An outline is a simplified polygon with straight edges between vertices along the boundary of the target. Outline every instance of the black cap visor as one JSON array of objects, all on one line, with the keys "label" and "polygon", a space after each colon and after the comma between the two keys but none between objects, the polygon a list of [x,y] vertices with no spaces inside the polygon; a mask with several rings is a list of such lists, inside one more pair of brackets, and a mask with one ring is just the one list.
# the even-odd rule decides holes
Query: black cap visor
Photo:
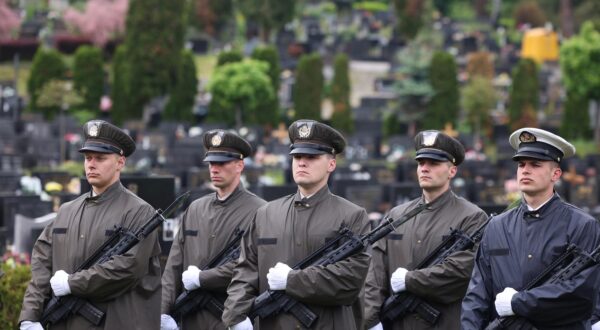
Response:
[{"label": "black cap visor", "polygon": [[83,147],[78,150],[81,153],[87,152],[110,153],[115,153],[121,155],[123,155],[123,151],[120,149],[114,146],[107,144],[99,142],[87,142],[85,143],[84,143]]},{"label": "black cap visor", "polygon": [[453,162],[453,160],[451,156],[445,152],[440,150],[428,148],[423,148],[418,151],[415,157],[416,160],[421,159],[431,159],[443,162],[450,161],[448,162]]},{"label": "black cap visor", "polygon": [[207,152],[204,159],[202,160],[205,162],[227,162],[237,160],[242,160],[243,156],[240,154],[230,152],[218,151],[211,151]]},{"label": "black cap visor", "polygon": [[563,153],[556,148],[548,144],[539,142],[533,143],[522,143],[518,150],[512,158],[513,160],[517,161],[522,158],[527,158],[559,162],[563,157]]},{"label": "black cap visor", "polygon": [[322,145],[314,143],[295,143],[290,146],[291,150],[289,154],[291,155],[298,154],[320,155],[321,154],[334,154],[335,151],[333,147],[327,146]]}]

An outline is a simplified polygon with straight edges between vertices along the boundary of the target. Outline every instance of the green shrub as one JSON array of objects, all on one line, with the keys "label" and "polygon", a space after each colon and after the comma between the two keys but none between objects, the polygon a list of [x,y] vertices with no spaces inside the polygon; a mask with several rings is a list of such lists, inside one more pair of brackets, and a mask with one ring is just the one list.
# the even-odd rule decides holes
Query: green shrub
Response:
[{"label": "green shrub", "polygon": [[47,118],[51,118],[61,110],[57,107],[42,109],[38,106],[37,101],[39,94],[46,83],[52,80],[61,79],[65,77],[67,71],[67,67],[61,54],[56,50],[40,48],[36,53],[33,59],[30,76],[27,84],[28,92],[30,96],[30,100],[29,109],[37,111],[41,110]]},{"label": "green shrub", "polygon": [[239,62],[243,60],[243,55],[240,51],[236,50],[232,50],[230,51],[226,51],[219,53],[217,61],[217,66],[221,66],[230,63]]},{"label": "green shrub", "polygon": [[24,294],[31,276],[30,266],[26,265],[14,265],[14,267],[10,266],[7,264],[3,264],[1,268],[4,273],[4,276],[0,278],[0,329],[18,329],[18,320],[22,304]]},{"label": "green shrub", "polygon": [[89,46],[80,46],[77,50],[74,56],[73,71],[73,77],[74,87],[84,98],[83,108],[91,110],[99,111],[100,100],[104,92],[104,74],[102,52],[100,48]]}]

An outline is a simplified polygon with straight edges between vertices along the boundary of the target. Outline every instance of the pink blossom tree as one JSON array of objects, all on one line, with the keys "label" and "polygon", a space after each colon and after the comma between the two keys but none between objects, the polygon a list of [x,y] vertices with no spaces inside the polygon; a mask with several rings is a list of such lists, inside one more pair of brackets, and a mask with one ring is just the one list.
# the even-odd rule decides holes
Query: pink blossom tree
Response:
[{"label": "pink blossom tree", "polygon": [[71,7],[65,11],[63,18],[66,23],[76,29],[83,35],[90,38],[95,45],[102,47],[113,38],[123,35],[125,31],[125,20],[129,4],[129,0],[90,0],[86,5],[85,10],[81,12]]},{"label": "pink blossom tree", "polygon": [[6,0],[0,0],[0,39],[10,38],[13,32],[19,28],[21,21],[19,15],[10,8],[6,2]]}]

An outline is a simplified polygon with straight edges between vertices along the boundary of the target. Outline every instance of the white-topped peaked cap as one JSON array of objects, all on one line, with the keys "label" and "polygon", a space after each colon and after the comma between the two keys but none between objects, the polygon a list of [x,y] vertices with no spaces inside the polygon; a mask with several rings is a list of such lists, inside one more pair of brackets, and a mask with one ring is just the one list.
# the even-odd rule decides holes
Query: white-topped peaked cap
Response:
[{"label": "white-topped peaked cap", "polygon": [[512,133],[509,139],[510,144],[516,151],[513,160],[517,160],[521,158],[530,158],[555,161],[560,163],[564,158],[573,156],[576,151],[575,147],[570,143],[561,137],[553,133],[540,129],[527,127],[519,129]]}]

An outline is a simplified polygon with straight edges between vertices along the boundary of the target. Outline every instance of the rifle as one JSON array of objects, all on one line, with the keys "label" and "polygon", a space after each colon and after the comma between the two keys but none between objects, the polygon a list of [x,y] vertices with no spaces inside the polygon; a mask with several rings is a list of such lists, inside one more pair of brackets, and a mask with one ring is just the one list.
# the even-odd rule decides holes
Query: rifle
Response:
[{"label": "rifle", "polygon": [[[156,210],[155,214],[141,227],[137,231],[132,232],[122,227],[116,227],[114,232],[105,243],[101,246],[81,265],[77,268],[75,272],[81,271],[89,268],[94,265],[103,263],[111,259],[112,257],[122,255],[148,236],[167,218],[182,206],[189,196],[189,191],[179,196],[164,212],[160,209]],[[104,320],[105,313],[86,300],[72,295],[67,295],[58,297],[53,294],[45,307],[40,322],[44,328],[51,324],[55,324],[71,315],[78,314],[93,324],[97,326]]]},{"label": "rifle", "polygon": [[[212,293],[200,288],[190,291],[184,290],[176,299],[174,304],[170,310],[170,315],[176,320],[181,320],[187,314],[195,310],[199,310],[206,309],[217,318],[221,319],[224,308],[224,299],[215,297]],[[201,269],[206,270],[223,265],[238,258],[240,253],[240,241],[245,231],[238,228],[234,234],[234,238],[214,257]]]},{"label": "rifle", "polygon": [[[293,269],[303,269],[310,266],[324,266],[335,263],[352,256],[363,251],[368,247],[391,232],[397,227],[408,221],[421,212],[429,205],[427,204],[421,204],[397,220],[385,217],[377,227],[365,235],[355,235],[347,228],[343,229],[335,239],[329,242],[294,266]],[[256,316],[263,319],[284,312],[290,312],[304,327],[310,328],[318,318],[308,307],[285,294],[285,290],[267,290],[258,296],[255,300],[251,311],[249,317],[252,321]],[[348,238],[341,246],[334,248],[342,238]]]},{"label": "rifle", "polygon": [[[441,314],[437,309],[421,298],[409,292],[394,293],[386,299],[381,308],[380,319],[383,323],[390,323],[399,318],[402,318],[411,313],[417,313],[420,317],[431,325],[434,325],[438,320]],[[417,265],[415,269],[421,269],[440,264],[457,251],[464,251],[470,249],[482,239],[484,229],[494,216],[493,214],[469,236],[462,231],[457,229],[451,229],[450,235],[446,238],[429,254]]]},{"label": "rifle", "polygon": [[[587,268],[597,264],[600,256],[600,245],[589,254],[575,245],[571,243],[564,252],[523,288],[529,290],[544,284],[556,284],[570,279]],[[491,330],[504,329],[512,326],[519,325],[519,329],[535,329],[537,328],[524,318],[519,316],[506,316],[494,319],[484,330]]]}]

